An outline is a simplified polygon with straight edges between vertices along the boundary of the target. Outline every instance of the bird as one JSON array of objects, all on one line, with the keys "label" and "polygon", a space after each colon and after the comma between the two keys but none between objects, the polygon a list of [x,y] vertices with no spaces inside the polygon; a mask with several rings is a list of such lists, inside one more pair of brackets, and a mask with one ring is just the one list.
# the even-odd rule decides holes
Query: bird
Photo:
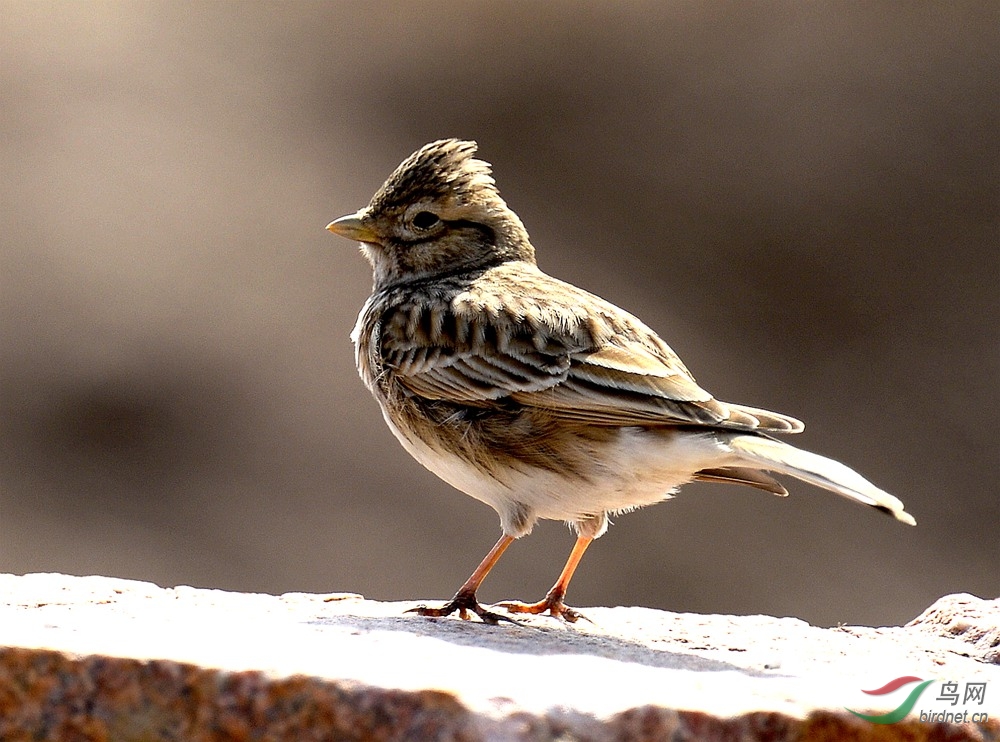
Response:
[{"label": "bird", "polygon": [[[449,137],[426,144],[400,163],[364,208],[330,222],[328,231],[356,242],[373,270],[373,286],[352,333],[357,368],[393,435],[414,459],[453,487],[492,507],[500,515],[501,537],[451,600],[436,608],[422,604],[411,610],[423,616],[476,615],[488,625],[511,620],[514,614],[547,614],[573,623],[583,615],[564,603],[568,585],[588,546],[607,531],[611,516],[669,499],[682,484],[697,480],[745,485],[784,497],[788,492],[771,474],[791,476],[915,525],[901,501],[838,461],[794,447],[776,437],[803,431],[803,423],[788,415],[718,400],[698,383],[671,347],[637,317],[590,292],[546,274],[537,266],[534,247],[520,218],[501,197],[490,164],[476,157],[478,143]],[[477,590],[512,541],[527,535],[539,519],[565,520],[577,536],[562,572],[544,598],[536,603],[504,602],[488,608],[478,603]]]}]

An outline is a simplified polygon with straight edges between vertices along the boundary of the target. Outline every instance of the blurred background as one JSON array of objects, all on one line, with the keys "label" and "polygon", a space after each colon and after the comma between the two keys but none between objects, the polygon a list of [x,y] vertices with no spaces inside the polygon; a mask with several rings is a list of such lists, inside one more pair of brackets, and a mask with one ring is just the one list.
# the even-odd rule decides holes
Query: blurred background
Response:
[{"label": "blurred background", "polygon": [[[1000,7],[995,3],[398,3],[369,8],[357,3],[45,3],[2,1],[0,191],[0,571],[90,573],[247,591],[355,591],[377,599],[447,599],[500,535],[496,514],[423,471],[397,444],[356,374],[348,334],[371,285],[368,267],[352,245],[323,231],[329,220],[362,206],[400,160],[428,140],[449,136],[477,139],[506,199],[527,224],[544,270],[594,291],[641,316],[677,350],[702,385],[723,399],[784,411],[808,422],[796,444],[843,460],[904,500],[920,524],[912,529],[794,480],[786,500],[743,488],[693,484],[670,502],[622,516],[587,555],[569,594],[571,605],[642,605],[679,611],[790,614],[822,625],[904,623],[944,593],[998,596],[1000,473],[995,417],[1000,404]],[[561,523],[545,523],[511,548],[482,588],[482,600],[540,599],[560,570],[574,539]]]}]

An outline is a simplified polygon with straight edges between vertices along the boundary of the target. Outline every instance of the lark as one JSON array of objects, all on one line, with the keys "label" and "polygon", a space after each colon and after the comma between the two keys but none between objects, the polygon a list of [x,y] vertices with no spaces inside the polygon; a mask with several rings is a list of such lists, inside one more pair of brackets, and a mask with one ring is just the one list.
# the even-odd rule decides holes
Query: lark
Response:
[{"label": "lark", "polygon": [[[845,465],[778,440],[775,436],[801,432],[804,423],[787,415],[718,400],[700,386],[673,350],[638,318],[600,297],[541,272],[525,226],[500,196],[488,163],[476,158],[477,143],[446,138],[426,145],[401,162],[365,207],[328,225],[329,231],[357,242],[373,270],[374,286],[352,333],[360,376],[377,401],[388,426],[407,452],[447,483],[495,509],[503,535],[450,601],[439,607],[420,606],[413,610],[427,617],[474,613],[487,623],[509,620],[509,613],[550,614],[572,622],[581,615],[563,602],[571,579],[588,545],[607,530],[610,516],[662,501],[693,480],[742,484],[782,496],[788,492],[771,474],[792,476],[915,525],[901,502]],[[475,595],[484,579],[513,541],[528,534],[539,519],[565,520],[578,536],[562,572],[543,600],[535,603],[500,602],[507,615],[483,608]]]}]

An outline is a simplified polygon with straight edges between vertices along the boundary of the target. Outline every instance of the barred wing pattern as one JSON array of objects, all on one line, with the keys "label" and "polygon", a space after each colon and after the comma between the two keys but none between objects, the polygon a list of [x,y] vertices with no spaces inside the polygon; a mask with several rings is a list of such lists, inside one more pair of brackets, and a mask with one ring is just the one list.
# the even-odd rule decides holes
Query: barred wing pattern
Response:
[{"label": "barred wing pattern", "polygon": [[432,400],[438,399],[487,408],[506,400],[545,410],[558,418],[601,426],[648,426],[689,425],[788,433],[801,431],[802,423],[788,416],[719,401],[699,386],[674,352],[641,321],[611,304],[522,263],[512,272],[509,263],[491,269],[488,276],[466,283],[462,289],[433,296],[421,293],[419,301],[393,302],[382,318],[379,342],[381,362],[410,393]]}]

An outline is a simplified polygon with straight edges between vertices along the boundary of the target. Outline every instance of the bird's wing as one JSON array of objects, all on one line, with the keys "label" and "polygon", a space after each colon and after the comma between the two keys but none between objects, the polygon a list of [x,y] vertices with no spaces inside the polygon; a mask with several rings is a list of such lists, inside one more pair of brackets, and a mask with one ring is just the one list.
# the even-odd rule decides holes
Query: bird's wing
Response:
[{"label": "bird's wing", "polygon": [[802,424],[785,416],[721,402],[699,386],[673,351],[638,319],[597,297],[541,274],[552,285],[537,286],[538,279],[526,290],[504,292],[502,302],[496,295],[468,292],[447,300],[409,303],[384,315],[380,340],[381,358],[408,392],[429,399],[483,407],[510,401],[546,410],[558,418],[599,425],[700,425],[794,433]]}]

